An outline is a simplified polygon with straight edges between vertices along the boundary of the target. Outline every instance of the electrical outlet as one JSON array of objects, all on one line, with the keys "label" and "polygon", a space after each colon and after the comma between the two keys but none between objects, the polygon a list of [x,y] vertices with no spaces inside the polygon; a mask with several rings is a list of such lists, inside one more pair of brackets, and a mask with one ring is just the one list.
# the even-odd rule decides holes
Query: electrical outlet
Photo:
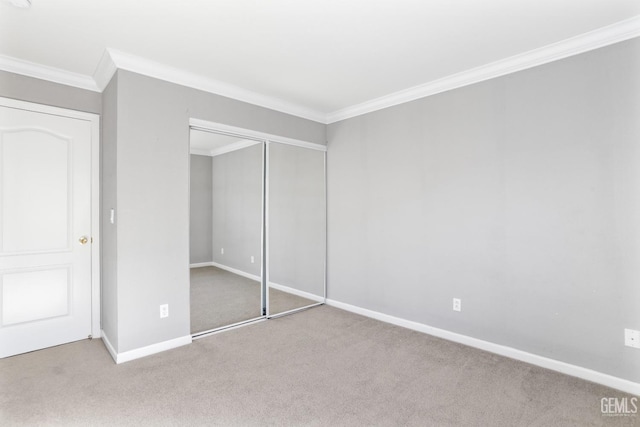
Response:
[{"label": "electrical outlet", "polygon": [[634,348],[640,348],[640,331],[636,330],[629,329],[625,329],[625,346],[631,347]]},{"label": "electrical outlet", "polygon": [[250,257],[252,265],[254,262],[255,264],[255,260],[254,256],[252,256]]},{"label": "electrical outlet", "polygon": [[456,311],[460,312],[461,310],[461,299],[457,298],[453,298],[453,310]]},{"label": "electrical outlet", "polygon": [[220,248],[222,249],[220,250],[222,255],[224,254],[224,248]]},{"label": "electrical outlet", "polygon": [[160,318],[165,318],[169,316],[169,309],[168,304],[163,304],[161,305],[160,306]]}]

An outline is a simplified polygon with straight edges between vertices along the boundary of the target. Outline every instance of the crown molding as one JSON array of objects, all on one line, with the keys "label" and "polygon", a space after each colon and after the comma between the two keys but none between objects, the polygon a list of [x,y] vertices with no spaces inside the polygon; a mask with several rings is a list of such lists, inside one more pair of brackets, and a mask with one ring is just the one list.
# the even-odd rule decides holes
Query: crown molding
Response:
[{"label": "crown molding", "polygon": [[96,72],[95,80],[103,84],[109,81],[116,69],[122,69],[195,89],[215,94],[303,118],[322,123],[326,123],[326,117],[324,113],[273,97],[268,96],[220,81],[204,77],[194,73],[116,50],[112,49],[107,49]]},{"label": "crown molding", "polygon": [[4,55],[0,55],[0,70],[35,78],[61,84],[97,92],[101,92],[101,89],[97,86],[95,81],[89,76],[35,63],[14,57]]},{"label": "crown molding", "polygon": [[102,92],[118,69],[122,69],[248,103],[325,124],[332,123],[469,85],[541,65],[640,36],[640,15],[632,18],[562,41],[439,79],[325,114],[319,111],[245,89],[220,81],[206,78],[197,74],[162,64],[113,49],[106,48],[93,76],[89,76],[39,64],[0,54],[0,70],[6,71],[92,91]]},{"label": "crown molding", "polygon": [[93,75],[93,79],[100,91],[104,91],[114,75],[117,71],[117,67],[111,56],[110,57],[109,49],[105,49]]},{"label": "crown molding", "polygon": [[263,143],[262,141],[250,140],[242,140],[235,142],[226,146],[221,147],[210,151],[210,156],[213,157],[228,153],[259,144]]},{"label": "crown molding", "polygon": [[207,156],[211,157],[211,152],[210,150],[202,149],[190,148],[190,154],[195,155]]},{"label": "crown molding", "polygon": [[329,113],[325,122],[329,124],[429,96],[541,65],[640,36],[640,15],[623,21],[555,43],[484,65],[410,88]]},{"label": "crown molding", "polygon": [[203,149],[194,148],[190,148],[190,154],[202,155],[207,156],[214,157],[235,151],[255,145],[264,143],[263,141],[255,140],[240,140],[233,143],[217,148],[209,150]]}]

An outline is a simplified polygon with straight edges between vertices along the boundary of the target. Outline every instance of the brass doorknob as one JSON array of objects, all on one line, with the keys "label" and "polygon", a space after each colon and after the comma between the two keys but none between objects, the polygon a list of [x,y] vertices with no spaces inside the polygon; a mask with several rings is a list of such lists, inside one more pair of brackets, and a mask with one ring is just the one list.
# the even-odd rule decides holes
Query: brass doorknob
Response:
[{"label": "brass doorknob", "polygon": [[80,244],[84,245],[88,242],[88,238],[87,236],[83,236],[79,238],[79,240]]}]

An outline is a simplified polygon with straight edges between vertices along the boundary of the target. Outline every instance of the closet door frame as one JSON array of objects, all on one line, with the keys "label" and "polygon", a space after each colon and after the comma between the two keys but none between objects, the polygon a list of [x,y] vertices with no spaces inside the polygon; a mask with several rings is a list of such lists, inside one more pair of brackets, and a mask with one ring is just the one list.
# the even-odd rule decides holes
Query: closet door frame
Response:
[{"label": "closet door frame", "polygon": [[[261,299],[263,311],[260,317],[194,334],[193,339],[201,338],[222,331],[271,318],[278,317],[324,304],[326,300],[327,290],[327,186],[327,159],[326,155],[327,149],[325,145],[233,126],[194,118],[189,118],[189,129],[222,134],[261,141],[263,145],[263,170],[261,253]],[[272,315],[269,313],[268,280],[269,271],[268,264],[269,231],[268,226],[268,205],[269,171],[268,147],[270,143],[276,143],[290,145],[323,152],[324,156],[324,173],[325,227],[324,240],[325,244],[323,285],[324,289],[323,301],[317,303]]]}]

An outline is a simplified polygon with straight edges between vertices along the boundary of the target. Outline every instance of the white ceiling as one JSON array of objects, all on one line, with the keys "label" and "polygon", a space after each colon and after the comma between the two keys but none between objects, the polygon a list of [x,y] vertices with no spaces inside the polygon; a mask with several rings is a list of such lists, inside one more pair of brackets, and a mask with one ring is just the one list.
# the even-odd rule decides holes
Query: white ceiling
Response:
[{"label": "white ceiling", "polygon": [[640,0],[227,0],[190,0],[33,0],[31,9],[16,9],[6,1],[0,1],[0,55],[92,77],[105,51],[109,48],[185,71],[209,80],[235,86],[270,99],[316,112],[320,117],[369,101],[542,47],[640,15]]}]

